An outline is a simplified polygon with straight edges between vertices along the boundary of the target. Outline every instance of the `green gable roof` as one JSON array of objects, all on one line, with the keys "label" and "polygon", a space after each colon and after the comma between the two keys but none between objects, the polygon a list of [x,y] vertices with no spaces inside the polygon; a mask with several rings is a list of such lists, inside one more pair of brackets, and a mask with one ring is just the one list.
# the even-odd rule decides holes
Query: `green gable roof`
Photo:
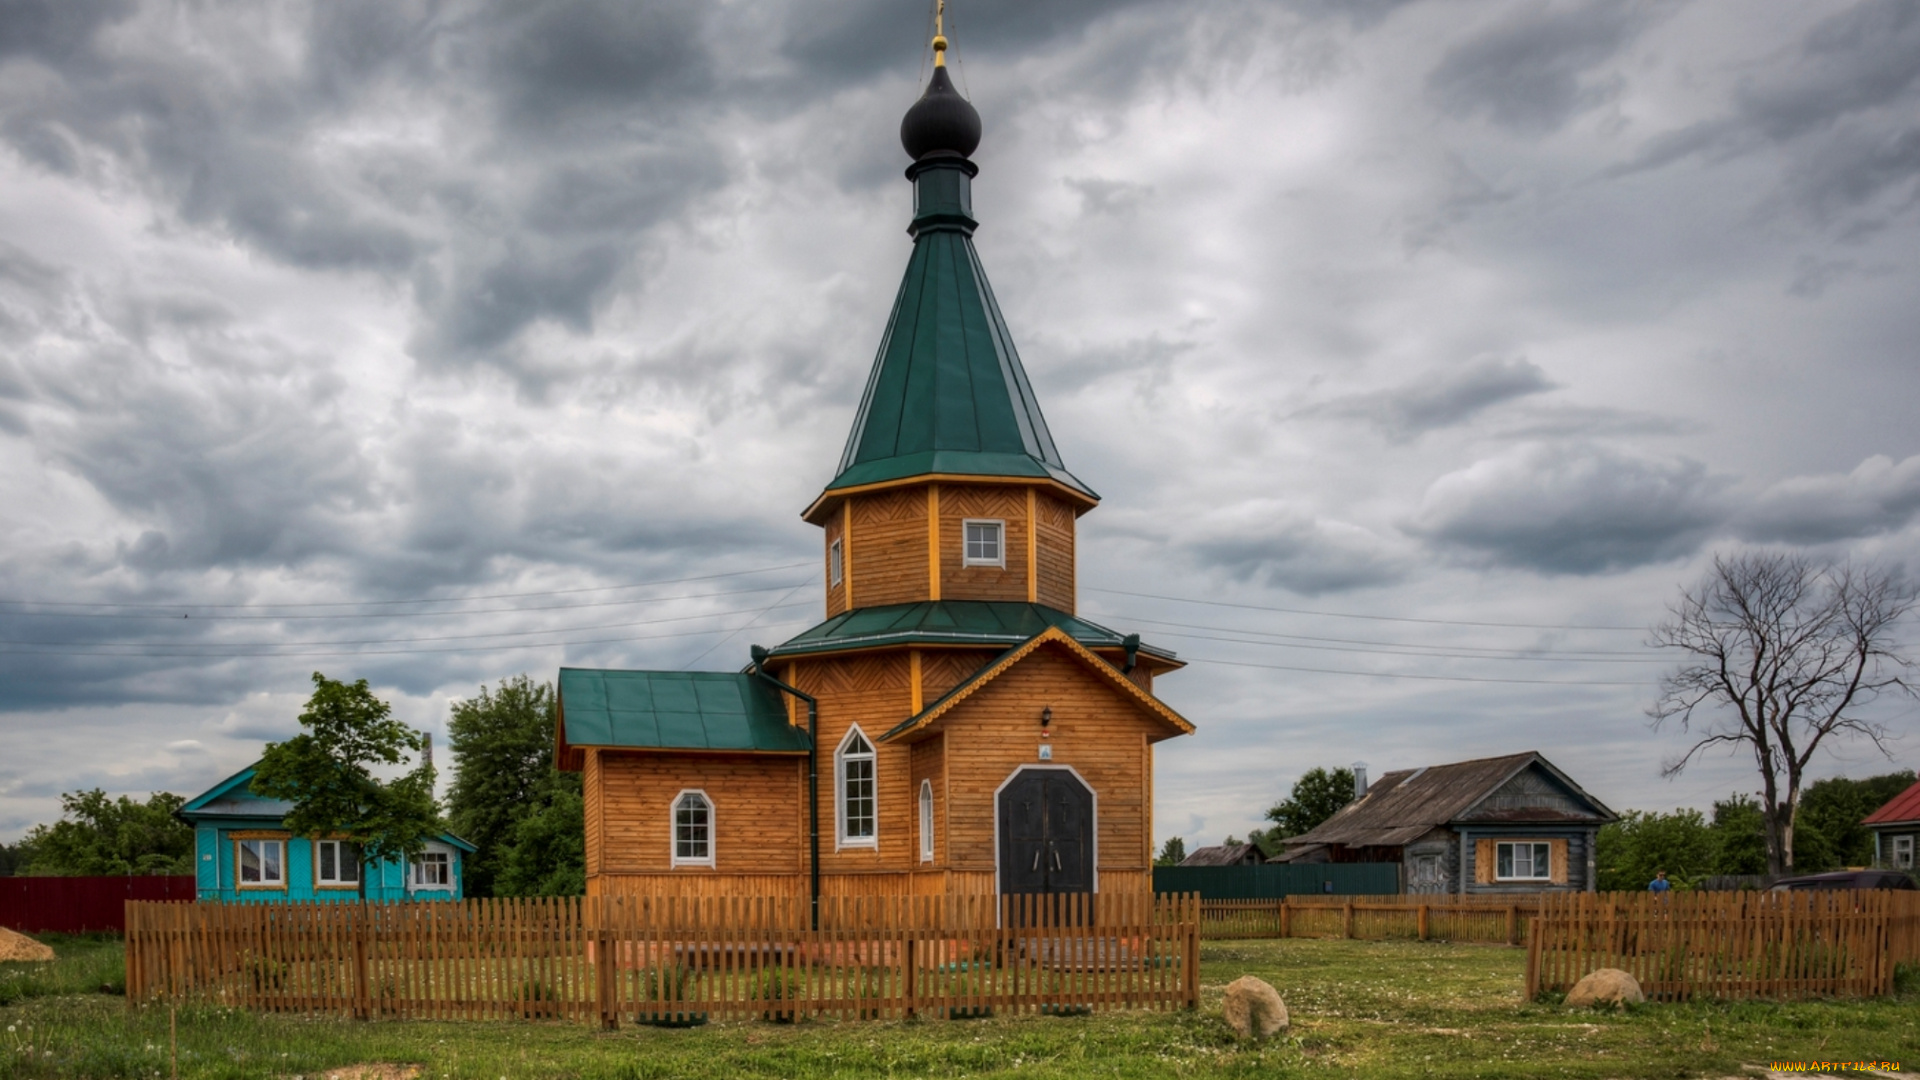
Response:
[{"label": "green gable roof", "polygon": [[806,733],[789,724],[785,704],[779,693],[765,680],[745,673],[632,671],[561,668],[559,688],[565,742],[571,746],[799,753],[809,749]]},{"label": "green gable roof", "polygon": [[[949,474],[1050,478],[1097,500],[1092,490],[1066,470],[1050,434],[970,237],[973,224],[962,178],[950,167],[916,175],[923,205],[914,226],[915,244],[836,476],[827,491],[928,474]],[[927,205],[937,197],[955,200],[940,213]]]},{"label": "green gable roof", "polygon": [[[845,612],[802,633],[769,651],[775,657],[903,644],[970,645],[1009,647],[1025,642],[1050,627],[1058,627],[1078,642],[1090,648],[1118,648],[1126,644],[1124,635],[1044,605],[1013,602],[967,601],[934,601],[863,608]],[[1174,660],[1174,653],[1142,644],[1141,651]]]}]

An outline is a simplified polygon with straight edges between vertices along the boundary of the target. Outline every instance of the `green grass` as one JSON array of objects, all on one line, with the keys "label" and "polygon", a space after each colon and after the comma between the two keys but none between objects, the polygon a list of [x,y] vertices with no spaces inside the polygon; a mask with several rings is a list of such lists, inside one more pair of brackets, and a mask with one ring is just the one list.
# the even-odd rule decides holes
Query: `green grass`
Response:
[{"label": "green grass", "polygon": [[40,934],[35,938],[55,948],[57,959],[52,963],[0,963],[0,1007],[30,998],[94,993],[125,994],[124,948],[118,935],[82,935]]},{"label": "green grass", "polygon": [[[625,1027],[611,1034],[568,1022],[373,1022],[265,1016],[212,1008],[182,1009],[179,1015],[180,1073],[191,1078],[310,1078],[330,1068],[373,1061],[424,1065],[423,1080],[572,1077],[636,1080],[655,1077],[1516,1077],[1727,1077],[1779,1058],[1884,1059],[1920,1065],[1920,994],[1908,979],[1894,999],[1840,1002],[1648,1005],[1621,1012],[1577,1012],[1519,999],[1524,953],[1498,946],[1291,940],[1203,943],[1203,1006],[1201,1011],[947,1021],[728,1023],[686,1030]],[[113,947],[85,940],[60,942],[55,970],[30,976],[43,990],[0,1006],[0,1080],[52,1077],[165,1077],[168,1072],[168,1015],[164,1006],[134,1009],[88,985]],[[1217,1016],[1221,990],[1232,977],[1256,973],[1279,987],[1295,1017],[1291,1032],[1262,1046],[1238,1043]]]}]

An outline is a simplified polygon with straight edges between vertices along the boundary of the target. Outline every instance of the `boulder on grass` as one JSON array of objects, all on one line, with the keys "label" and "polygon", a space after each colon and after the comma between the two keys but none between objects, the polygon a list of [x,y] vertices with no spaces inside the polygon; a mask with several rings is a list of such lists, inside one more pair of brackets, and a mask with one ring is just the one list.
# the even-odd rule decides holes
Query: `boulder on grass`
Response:
[{"label": "boulder on grass", "polygon": [[0,927],[0,962],[47,962],[55,959],[54,951],[48,946],[16,932]]},{"label": "boulder on grass", "polygon": [[1581,978],[1567,995],[1566,1004],[1569,1008],[1602,1005],[1618,1007],[1628,1003],[1644,1002],[1644,994],[1636,979],[1628,972],[1614,968],[1600,968]]},{"label": "boulder on grass", "polygon": [[1227,986],[1222,1007],[1223,1017],[1240,1038],[1265,1038],[1289,1026],[1290,1021],[1287,1009],[1275,988],[1260,978],[1248,975],[1238,978]]}]

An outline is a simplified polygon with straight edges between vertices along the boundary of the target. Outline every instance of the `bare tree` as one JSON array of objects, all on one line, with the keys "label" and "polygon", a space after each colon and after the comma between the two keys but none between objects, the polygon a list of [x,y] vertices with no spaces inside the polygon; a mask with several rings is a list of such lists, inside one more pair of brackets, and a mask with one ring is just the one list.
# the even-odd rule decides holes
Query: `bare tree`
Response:
[{"label": "bare tree", "polygon": [[1915,591],[1889,572],[1850,565],[1817,565],[1799,554],[1748,553],[1715,559],[1711,572],[1669,608],[1671,617],[1654,628],[1650,644],[1687,653],[1680,669],[1662,678],[1659,699],[1648,711],[1656,729],[1670,719],[1698,738],[1684,754],[1666,763],[1663,774],[1671,777],[1712,747],[1746,748],[1753,754],[1763,785],[1761,793],[1769,871],[1777,876],[1793,869],[1793,822],[1808,764],[1827,739],[1866,738],[1885,754],[1886,726],[1866,715],[1874,702],[1887,694],[1916,695],[1907,676],[1913,666],[1892,639],[1896,624],[1914,607]]}]

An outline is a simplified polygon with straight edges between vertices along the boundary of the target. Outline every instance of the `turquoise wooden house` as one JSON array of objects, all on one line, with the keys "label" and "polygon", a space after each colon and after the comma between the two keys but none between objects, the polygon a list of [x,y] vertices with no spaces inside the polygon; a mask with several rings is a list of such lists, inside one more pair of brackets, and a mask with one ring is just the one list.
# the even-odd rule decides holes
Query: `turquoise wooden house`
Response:
[{"label": "turquoise wooden house", "polygon": [[363,868],[352,844],[339,840],[313,840],[290,833],[283,823],[293,804],[260,797],[249,790],[255,766],[249,766],[186,803],[177,814],[194,829],[197,899],[239,902],[279,902],[361,898],[360,875],[364,872],[366,900],[462,900],[464,861],[476,848],[452,834],[441,833],[404,866],[396,859]]}]

